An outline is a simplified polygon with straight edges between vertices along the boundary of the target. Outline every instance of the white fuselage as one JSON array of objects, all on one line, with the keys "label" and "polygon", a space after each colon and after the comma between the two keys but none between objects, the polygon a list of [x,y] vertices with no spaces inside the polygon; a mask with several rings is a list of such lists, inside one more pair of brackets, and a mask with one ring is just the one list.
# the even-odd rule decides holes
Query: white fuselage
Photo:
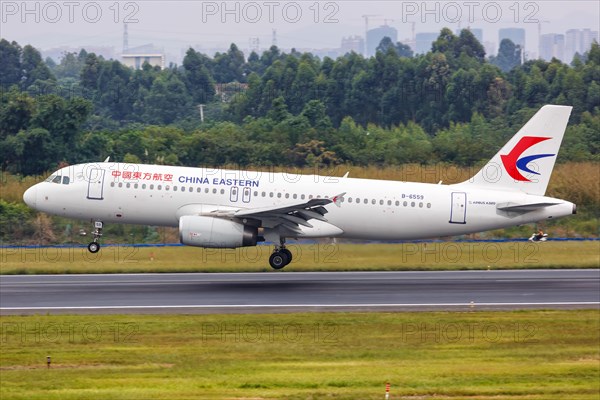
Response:
[{"label": "white fuselage", "polygon": [[[296,204],[311,198],[331,198],[344,192],[341,203],[327,205],[326,221],[343,232],[329,235],[326,230],[306,230],[300,237],[332,236],[369,240],[393,240],[416,239],[465,234],[500,228],[569,215],[574,212],[574,205],[567,201],[526,194],[520,191],[492,190],[462,184],[444,185],[278,173],[116,163],[96,163],[70,166],[58,171],[50,177],[67,176],[69,183],[46,181],[31,188],[26,195],[27,203],[44,212],[61,216],[114,223],[125,223],[176,227],[182,215],[203,215],[220,210],[251,209],[277,205]],[[505,212],[496,207],[502,203],[530,204],[535,203],[554,203],[554,205],[527,212]]]}]

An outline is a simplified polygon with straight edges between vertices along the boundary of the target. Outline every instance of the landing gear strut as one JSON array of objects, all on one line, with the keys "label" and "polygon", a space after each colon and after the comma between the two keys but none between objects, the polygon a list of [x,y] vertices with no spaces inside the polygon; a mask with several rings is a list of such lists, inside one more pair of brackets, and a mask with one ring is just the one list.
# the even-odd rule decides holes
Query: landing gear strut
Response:
[{"label": "landing gear strut", "polygon": [[97,253],[100,249],[100,245],[98,242],[101,236],[102,236],[103,222],[99,221],[95,221],[94,224],[94,229],[93,234],[94,238],[92,242],[88,244],[88,251],[92,253]]},{"label": "landing gear strut", "polygon": [[292,261],[292,252],[285,247],[285,239],[281,237],[280,241],[280,245],[275,247],[274,251],[271,255],[269,259],[270,266],[274,269],[278,270],[281,269],[287,265]]}]

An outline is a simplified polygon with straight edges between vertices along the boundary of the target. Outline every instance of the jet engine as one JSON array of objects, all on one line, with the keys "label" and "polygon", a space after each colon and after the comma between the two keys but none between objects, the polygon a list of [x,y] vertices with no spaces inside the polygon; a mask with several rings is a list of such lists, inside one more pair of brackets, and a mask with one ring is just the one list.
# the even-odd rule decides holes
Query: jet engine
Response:
[{"label": "jet engine", "polygon": [[258,239],[258,228],[253,226],[249,226],[238,222],[226,219],[203,216],[182,216],[179,221],[180,242],[185,245],[209,248],[232,248],[250,246],[256,246]]}]

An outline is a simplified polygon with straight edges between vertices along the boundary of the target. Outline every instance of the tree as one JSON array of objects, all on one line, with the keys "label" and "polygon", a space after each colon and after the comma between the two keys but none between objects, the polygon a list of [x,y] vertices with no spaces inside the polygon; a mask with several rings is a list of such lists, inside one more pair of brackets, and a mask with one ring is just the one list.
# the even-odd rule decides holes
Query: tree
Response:
[{"label": "tree", "polygon": [[244,73],[244,66],[245,62],[243,54],[233,42],[226,53],[217,53],[214,59],[215,65],[214,78],[218,83],[241,82],[245,82],[246,80]]},{"label": "tree", "polygon": [[15,41],[9,43],[6,39],[0,39],[0,86],[6,88],[10,87],[11,85],[20,84],[22,75],[21,58],[22,49]]},{"label": "tree", "polygon": [[151,89],[146,100],[145,115],[146,121],[155,124],[169,124],[175,122],[177,119],[189,116],[194,112],[192,105],[192,99],[187,93],[185,86],[176,74],[172,71],[163,71],[154,81]]},{"label": "tree", "polygon": [[183,61],[183,65],[185,70],[185,82],[189,93],[196,104],[207,103],[213,100],[215,90],[214,89],[214,82],[210,74],[207,64],[207,59],[193,49],[189,48]]},{"label": "tree", "polygon": [[506,38],[501,41],[498,53],[496,57],[491,57],[490,60],[491,63],[499,67],[503,72],[507,72],[511,70],[517,66],[521,65],[521,50],[520,46],[516,45],[509,39]]},{"label": "tree", "polygon": [[53,80],[55,79],[51,73],[49,68],[43,61],[41,55],[38,50],[27,44],[23,49],[21,60],[21,66],[23,74],[22,81],[22,88],[25,89],[32,85],[35,81]]},{"label": "tree", "polygon": [[410,58],[413,57],[413,52],[410,46],[403,44],[399,42],[395,44],[392,41],[389,37],[385,36],[381,41],[377,47],[375,52],[381,52],[385,54],[391,49],[395,51],[398,56],[402,57],[406,57]]}]

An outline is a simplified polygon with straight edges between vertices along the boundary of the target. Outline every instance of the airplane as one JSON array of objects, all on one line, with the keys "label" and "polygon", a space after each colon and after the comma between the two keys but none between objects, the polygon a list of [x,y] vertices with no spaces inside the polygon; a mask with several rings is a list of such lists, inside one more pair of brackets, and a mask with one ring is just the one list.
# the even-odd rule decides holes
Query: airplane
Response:
[{"label": "airplane", "polygon": [[102,162],[80,164],[64,167],[53,173],[44,181],[29,188],[23,195],[24,202],[33,209],[50,214],[90,221],[94,224],[93,240],[87,247],[91,253],[99,252],[104,223],[123,223],[178,227],[181,244],[209,248],[233,248],[256,245],[263,240],[276,243],[268,261],[273,269],[281,269],[292,261],[292,254],[286,247],[286,239],[325,238],[376,240],[409,240],[468,234],[558,218],[576,213],[576,205],[568,201],[544,196],[571,111],[571,106],[545,105],[520,129],[480,171],[467,181],[455,184],[432,184],[339,177],[156,165]]}]

